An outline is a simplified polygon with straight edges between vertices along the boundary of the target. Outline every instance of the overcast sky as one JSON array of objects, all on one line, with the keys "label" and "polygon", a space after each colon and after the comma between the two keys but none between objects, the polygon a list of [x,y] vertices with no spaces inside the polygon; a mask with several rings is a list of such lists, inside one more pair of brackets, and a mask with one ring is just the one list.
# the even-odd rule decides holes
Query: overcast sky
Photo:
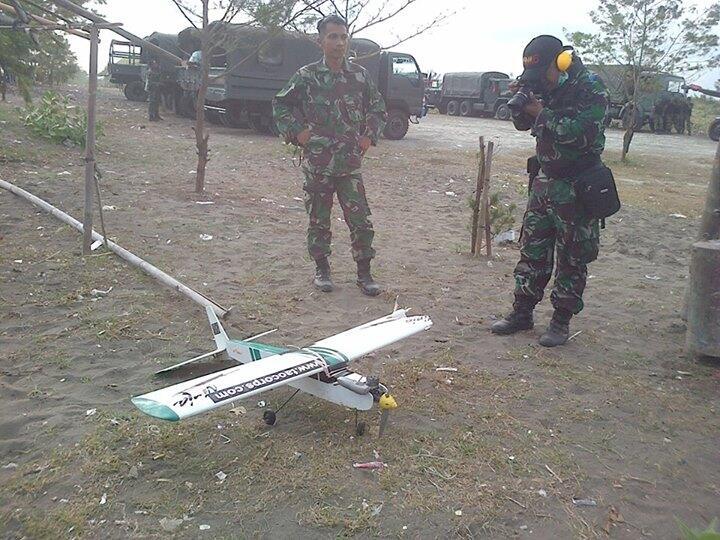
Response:
[{"label": "overcast sky", "polygon": [[[409,35],[417,26],[434,18],[440,9],[452,11],[457,13],[435,28],[398,46],[395,50],[412,54],[424,72],[432,70],[437,72],[498,70],[516,75],[520,72],[523,46],[535,35],[549,33],[565,40],[564,28],[571,30],[593,30],[588,12],[597,5],[598,0],[518,0],[508,1],[478,0],[418,0],[416,4],[388,23],[369,30],[359,36],[372,39],[383,46],[397,41],[395,35]],[[99,9],[110,22],[121,22],[126,30],[143,37],[155,32],[176,33],[189,26],[171,0],[108,0]],[[70,36],[72,47],[78,57],[80,66],[87,71],[89,45],[86,40]],[[106,65],[110,40],[118,36],[104,29],[101,33],[100,58],[100,70]],[[720,75],[720,70],[687,77],[711,88]],[[709,4],[711,0],[698,0],[699,5]]]}]

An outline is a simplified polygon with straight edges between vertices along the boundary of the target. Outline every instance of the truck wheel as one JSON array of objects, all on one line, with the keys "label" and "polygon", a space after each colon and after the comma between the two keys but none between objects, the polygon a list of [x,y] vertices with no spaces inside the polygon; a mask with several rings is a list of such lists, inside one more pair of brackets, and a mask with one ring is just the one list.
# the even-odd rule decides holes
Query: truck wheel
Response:
[{"label": "truck wheel", "polygon": [[458,101],[454,100],[450,100],[452,101],[449,101],[446,108],[447,110],[447,114],[451,116],[457,116],[457,115],[459,111],[459,105]]},{"label": "truck wheel", "polygon": [[402,111],[398,110],[391,110],[388,115],[387,122],[383,134],[387,139],[394,140],[400,140],[405,136],[409,128],[409,122],[408,115]]},{"label": "truck wheel", "polygon": [[123,92],[126,98],[131,101],[143,102],[147,100],[148,96],[144,89],[142,82],[138,81],[134,81],[134,82],[126,84],[124,87]]},{"label": "truck wheel", "polygon": [[468,117],[472,115],[473,109],[472,104],[469,100],[465,100],[460,103],[459,110],[460,115],[464,117]]},{"label": "truck wheel", "polygon": [[254,114],[249,117],[249,121],[252,128],[259,133],[267,134],[269,135],[278,136],[279,132],[272,116]]},{"label": "truck wheel", "polygon": [[220,115],[222,123],[227,127],[236,128],[244,128],[248,127],[247,117],[243,113],[243,109],[238,107],[231,107],[226,107],[225,114]]},{"label": "truck wheel", "polygon": [[720,141],[720,119],[716,119],[716,120],[712,122],[709,128],[708,133],[710,139],[714,141]]},{"label": "truck wheel", "polygon": [[498,106],[495,113],[495,117],[500,120],[506,121],[511,119],[511,111],[507,104],[503,103]]}]

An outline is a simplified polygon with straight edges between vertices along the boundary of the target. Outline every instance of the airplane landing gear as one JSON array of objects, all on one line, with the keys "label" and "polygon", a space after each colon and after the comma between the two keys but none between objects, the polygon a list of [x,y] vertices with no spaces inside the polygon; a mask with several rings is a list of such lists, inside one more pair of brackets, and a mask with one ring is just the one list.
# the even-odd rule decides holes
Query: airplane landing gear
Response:
[{"label": "airplane landing gear", "polygon": [[270,409],[266,409],[263,413],[263,420],[268,426],[272,426],[275,424],[276,420],[276,412]]}]

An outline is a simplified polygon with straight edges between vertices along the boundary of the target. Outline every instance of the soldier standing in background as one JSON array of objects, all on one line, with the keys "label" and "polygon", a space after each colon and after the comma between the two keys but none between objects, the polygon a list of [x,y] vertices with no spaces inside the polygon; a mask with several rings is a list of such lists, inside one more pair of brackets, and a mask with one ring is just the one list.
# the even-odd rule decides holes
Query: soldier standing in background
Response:
[{"label": "soldier standing in background", "polygon": [[161,73],[159,63],[155,60],[151,60],[148,66],[146,86],[146,90],[148,94],[148,107],[149,121],[155,121],[162,120],[159,114],[159,109],[161,97],[162,74]]},{"label": "soldier standing in background", "polygon": [[307,235],[308,250],[316,265],[314,285],[323,292],[329,292],[333,289],[328,258],[331,253],[331,211],[335,192],[350,231],[353,257],[357,264],[357,284],[365,295],[374,296],[380,294],[380,288],[371,275],[370,263],[375,254],[372,244],[374,233],[360,169],[365,152],[377,143],[386,118],[384,101],[365,68],[347,61],[348,29],[346,21],[338,15],[329,15],[318,23],[319,40],[324,55],[323,59],[300,69],[277,95],[273,103],[275,122],[286,141],[302,147],[304,180],[304,200],[309,219]]},{"label": "soldier standing in background", "polygon": [[[508,316],[492,325],[492,333],[506,335],[533,328],[533,310],[543,297],[545,288],[553,274],[554,256],[557,249],[557,265],[551,299],[554,311],[550,324],[540,339],[540,344],[547,347],[562,345],[568,340],[570,318],[584,308],[582,297],[587,278],[587,265],[597,258],[599,247],[599,221],[588,217],[579,203],[574,186],[575,179],[601,164],[600,156],[604,148],[604,120],[608,103],[606,90],[601,80],[586,69],[579,58],[564,47],[561,41],[553,36],[544,35],[534,38],[523,51],[524,70],[518,82],[511,83],[511,90],[523,98],[521,109],[511,107],[516,130],[529,130],[536,139],[536,156],[528,162],[531,185],[520,241],[520,259],[514,271],[515,283],[513,310]],[[542,91],[543,101],[538,100],[530,90]]]}]

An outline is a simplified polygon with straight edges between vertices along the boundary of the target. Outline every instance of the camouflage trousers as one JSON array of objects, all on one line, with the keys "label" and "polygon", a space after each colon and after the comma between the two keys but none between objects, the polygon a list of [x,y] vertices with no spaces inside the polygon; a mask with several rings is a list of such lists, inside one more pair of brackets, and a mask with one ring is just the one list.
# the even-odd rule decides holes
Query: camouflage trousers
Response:
[{"label": "camouflage trousers", "polygon": [[357,173],[343,176],[329,176],[313,173],[306,170],[303,188],[305,207],[309,217],[309,224],[307,232],[307,245],[310,256],[316,260],[328,257],[331,253],[331,216],[334,194],[336,193],[347,224],[350,231],[352,254],[354,260],[372,259],[375,254],[372,244],[374,234],[373,225],[369,219],[370,211],[361,174]]},{"label": "camouflage trousers", "polygon": [[159,109],[161,96],[161,92],[159,86],[151,86],[148,91],[148,107],[149,119],[151,120],[159,118]]},{"label": "camouflage trousers", "polygon": [[576,315],[584,308],[582,297],[587,278],[587,264],[597,259],[599,248],[599,220],[586,218],[577,203],[572,180],[548,178],[541,173],[533,182],[523,222],[523,229],[520,240],[521,257],[514,271],[515,281],[515,307],[533,307],[542,300],[545,288],[549,281],[553,271],[555,251],[557,256],[554,286],[551,295],[551,302],[554,308],[568,311]]}]

